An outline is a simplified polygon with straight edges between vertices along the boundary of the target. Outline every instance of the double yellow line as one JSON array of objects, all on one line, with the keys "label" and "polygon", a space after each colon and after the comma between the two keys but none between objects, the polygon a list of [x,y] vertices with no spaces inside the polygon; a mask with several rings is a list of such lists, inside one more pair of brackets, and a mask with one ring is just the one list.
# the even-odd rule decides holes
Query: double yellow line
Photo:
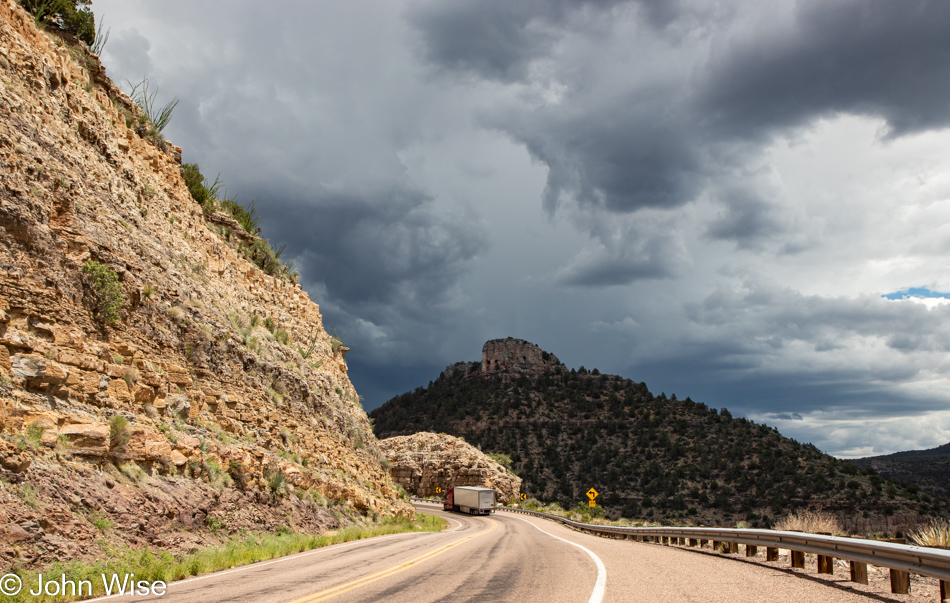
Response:
[{"label": "double yellow line", "polygon": [[364,577],[288,602],[291,603],[319,603],[379,580],[399,573],[431,559],[453,548],[493,531],[497,528],[497,523],[489,518],[491,525],[490,529],[468,536],[423,554],[408,561]]}]

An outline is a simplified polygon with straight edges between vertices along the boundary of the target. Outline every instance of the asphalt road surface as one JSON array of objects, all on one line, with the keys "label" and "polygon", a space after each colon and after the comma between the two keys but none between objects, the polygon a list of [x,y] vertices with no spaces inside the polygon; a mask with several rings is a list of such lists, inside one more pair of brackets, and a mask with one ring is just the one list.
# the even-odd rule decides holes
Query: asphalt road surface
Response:
[{"label": "asphalt road surface", "polygon": [[773,568],[670,547],[608,539],[572,531],[557,523],[536,518],[499,512],[483,518],[443,512],[437,505],[419,503],[418,510],[447,517],[450,526],[441,533],[408,533],[350,542],[172,583],[163,597],[102,597],[96,601],[160,601],[164,603],[263,602],[272,603],[347,603],[382,601],[421,603],[569,602],[740,601],[790,601],[794,603],[897,600],[835,587]]}]

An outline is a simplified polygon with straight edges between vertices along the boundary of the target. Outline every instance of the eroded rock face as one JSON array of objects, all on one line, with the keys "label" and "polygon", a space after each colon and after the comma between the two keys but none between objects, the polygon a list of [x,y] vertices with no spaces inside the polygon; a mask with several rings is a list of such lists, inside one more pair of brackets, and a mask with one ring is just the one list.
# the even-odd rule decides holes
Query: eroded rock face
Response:
[{"label": "eroded rock face", "polygon": [[394,481],[402,486],[410,495],[431,498],[440,498],[449,486],[468,486],[492,488],[496,490],[496,500],[501,503],[516,500],[519,494],[522,480],[507,469],[474,447],[458,438],[444,434],[422,432],[407,436],[398,436],[378,441],[390,464],[390,473]]},{"label": "eroded rock face", "polygon": [[510,338],[487,341],[483,347],[482,354],[481,375],[504,374],[536,376],[550,369],[562,365],[555,355],[544,351],[536,345],[524,340]]},{"label": "eroded rock face", "polygon": [[[53,500],[65,474],[87,475],[86,469],[129,464],[131,475],[142,471],[171,497],[186,500],[193,488],[208,490],[210,481],[227,475],[235,484],[211,489],[220,497],[275,505],[268,479],[279,472],[290,490],[321,497],[367,514],[413,514],[412,508],[398,497],[347,372],[344,347],[324,331],[320,309],[298,285],[264,273],[234,246],[251,236],[225,215],[206,216],[185,187],[177,146],[145,137],[137,127],[140,112],[133,101],[109,80],[98,58],[36,29],[33,18],[12,0],[0,0],[0,277],[0,434],[15,447],[0,447],[0,477],[29,487],[39,508],[56,504],[79,525],[90,526],[83,517],[89,508],[78,499]],[[12,517],[31,536],[15,549],[0,547],[0,565],[18,554],[23,561],[42,560],[39,530],[19,496],[0,495],[0,517]],[[97,315],[96,290],[82,269],[91,260],[116,273],[124,297],[114,324]],[[253,528],[253,516],[267,516],[266,510],[248,508],[246,527]],[[119,434],[112,433],[118,415],[128,422]],[[175,519],[161,530],[176,528]]]}]

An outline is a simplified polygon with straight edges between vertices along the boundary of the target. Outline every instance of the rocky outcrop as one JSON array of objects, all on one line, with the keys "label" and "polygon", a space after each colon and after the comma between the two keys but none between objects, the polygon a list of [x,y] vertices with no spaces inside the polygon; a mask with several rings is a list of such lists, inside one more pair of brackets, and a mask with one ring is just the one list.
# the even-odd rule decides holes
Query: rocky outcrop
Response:
[{"label": "rocky outcrop", "polygon": [[519,494],[522,480],[496,461],[461,439],[444,434],[421,432],[408,436],[398,436],[382,440],[379,443],[390,464],[390,473],[394,481],[402,486],[410,495],[429,498],[442,496],[449,486],[475,486],[495,489],[497,502],[504,503],[516,500]]},{"label": "rocky outcrop", "polygon": [[486,376],[502,373],[513,375],[520,375],[535,376],[559,366],[563,366],[555,356],[543,350],[536,345],[524,340],[509,337],[505,339],[488,340],[484,345],[482,351],[481,374]]},{"label": "rocky outcrop", "polygon": [[[413,514],[412,508],[400,499],[380,462],[381,454],[346,370],[345,349],[324,330],[319,308],[298,285],[266,274],[246,259],[232,239],[237,224],[222,215],[206,216],[187,190],[181,172],[179,149],[139,128],[141,112],[107,77],[98,59],[83,48],[36,29],[33,19],[12,0],[0,0],[0,365],[0,434],[11,446],[0,449],[0,476],[30,493],[0,498],[0,523],[11,520],[31,535],[15,549],[22,558],[44,559],[44,548],[29,516],[37,509],[51,508],[88,527],[89,504],[55,497],[65,478],[122,465],[187,508],[193,499],[187,492],[216,481],[214,499],[257,500],[275,504],[273,483],[288,484],[281,492],[316,495],[361,514]],[[116,275],[121,292],[116,322],[102,319],[100,294],[82,267],[94,261]],[[109,503],[102,512],[115,517],[111,509],[140,507]],[[161,530],[174,530],[178,511]],[[269,512],[247,512],[247,517],[267,517]],[[36,495],[36,509],[22,502]],[[10,552],[0,547],[0,561]]]}]

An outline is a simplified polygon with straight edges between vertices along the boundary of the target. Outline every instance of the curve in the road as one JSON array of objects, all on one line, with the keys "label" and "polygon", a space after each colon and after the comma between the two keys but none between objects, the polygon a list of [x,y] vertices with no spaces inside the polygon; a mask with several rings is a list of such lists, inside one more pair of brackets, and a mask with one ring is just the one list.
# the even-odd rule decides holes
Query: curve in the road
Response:
[{"label": "curve in the road", "polygon": [[581,545],[557,536],[546,531],[531,522],[519,517],[512,517],[515,519],[521,520],[547,535],[576,547],[588,554],[593,561],[597,569],[597,576],[593,590],[587,603],[601,603],[603,599],[606,587],[607,574],[605,565],[599,557],[591,550]]}]

